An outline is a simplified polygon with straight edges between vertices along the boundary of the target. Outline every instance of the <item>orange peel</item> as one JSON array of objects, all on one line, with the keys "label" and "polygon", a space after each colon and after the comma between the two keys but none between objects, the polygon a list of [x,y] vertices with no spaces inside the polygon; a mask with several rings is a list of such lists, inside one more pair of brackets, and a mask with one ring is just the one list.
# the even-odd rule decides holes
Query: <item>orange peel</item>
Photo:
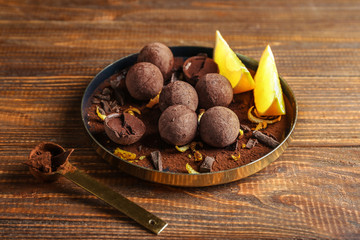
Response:
[{"label": "orange peel", "polygon": [[266,122],[268,124],[272,124],[276,122],[279,122],[281,119],[281,115],[277,116],[275,119],[263,118],[255,116],[252,113],[252,111],[254,107],[253,105],[248,111],[248,118],[251,122],[255,123],[259,123]]},{"label": "orange peel", "polygon": [[189,163],[186,163],[186,170],[187,170],[189,174],[199,174],[199,172],[198,172],[191,167]]}]

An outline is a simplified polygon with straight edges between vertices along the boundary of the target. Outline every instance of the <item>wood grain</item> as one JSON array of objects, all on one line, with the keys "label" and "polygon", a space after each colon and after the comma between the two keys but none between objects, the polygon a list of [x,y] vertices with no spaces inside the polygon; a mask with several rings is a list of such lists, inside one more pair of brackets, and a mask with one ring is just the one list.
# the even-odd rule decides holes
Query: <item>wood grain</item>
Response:
[{"label": "wood grain", "polygon": [[[169,226],[156,239],[290,239],[360,239],[360,64],[360,2],[351,0],[289,1],[97,1],[10,1],[0,0],[0,238],[8,239],[155,239],[153,235],[78,187],[63,179],[51,184],[38,184],[23,164],[32,148],[41,141],[54,141],[65,147],[76,149],[71,159],[73,164],[169,222]],[[233,183],[205,188],[177,188],[142,181],[112,168],[95,153],[83,128],[80,115],[80,101],[87,84],[101,69],[119,58],[138,51],[146,43],[159,40],[170,46],[189,45],[213,47],[215,29],[220,30],[235,51],[259,59],[266,44],[271,44],[279,71],[293,89],[299,105],[299,116],[292,144],[278,160],[257,174]]]}]

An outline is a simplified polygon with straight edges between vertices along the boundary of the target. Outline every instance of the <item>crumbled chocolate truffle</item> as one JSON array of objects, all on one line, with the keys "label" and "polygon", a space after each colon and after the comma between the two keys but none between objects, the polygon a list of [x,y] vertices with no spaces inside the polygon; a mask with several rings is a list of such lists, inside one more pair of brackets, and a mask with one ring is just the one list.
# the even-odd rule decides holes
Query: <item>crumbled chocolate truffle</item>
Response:
[{"label": "crumbled chocolate truffle", "polygon": [[160,94],[159,101],[159,107],[161,111],[163,111],[168,107],[174,105],[184,105],[190,108],[191,110],[196,111],[198,104],[198,96],[196,91],[189,83],[182,81],[175,81],[165,86],[162,90]]},{"label": "crumbled chocolate truffle", "polygon": [[143,122],[138,118],[128,113],[113,113],[108,115],[105,119],[104,123],[105,127],[105,131],[108,137],[114,142],[123,145],[129,145],[134,143],[141,139],[141,138],[145,132],[146,128]]},{"label": "crumbled chocolate truffle", "polygon": [[157,66],[160,70],[163,76],[164,80],[166,80],[170,78],[172,71],[174,63],[174,57],[170,49],[165,45],[161,43],[155,42],[146,45],[142,48],[138,56],[137,61],[140,62],[148,62],[152,63]]},{"label": "crumbled chocolate truffle", "polygon": [[240,125],[239,119],[235,113],[231,110],[225,107],[220,106],[216,106],[207,110],[203,115],[201,119],[199,128],[200,136],[203,141],[211,146],[221,148],[229,145],[233,143],[236,139],[239,133]]},{"label": "crumbled chocolate truffle", "polygon": [[125,82],[128,91],[132,97],[138,100],[149,100],[157,95],[161,90],[164,84],[164,80],[162,75],[158,67],[151,63],[145,62],[137,63],[130,68],[127,74]]},{"label": "crumbled chocolate truffle", "polygon": [[196,135],[197,129],[197,117],[196,113],[187,107],[183,105],[174,105],[167,108],[161,115],[158,124],[159,132],[162,139],[167,142],[174,145],[180,145],[178,146],[184,145],[192,141]]},{"label": "crumbled chocolate truffle", "polygon": [[212,59],[207,57],[208,56],[195,56],[189,58],[184,62],[183,66],[183,70],[186,81],[188,81],[191,85],[195,86],[199,79],[204,75],[208,73],[219,73],[219,70],[217,65]]},{"label": "crumbled chocolate truffle", "polygon": [[210,73],[201,77],[197,83],[195,88],[198,94],[200,107],[203,108],[208,109],[215,106],[222,106],[227,107],[231,102],[233,98],[233,90],[231,85],[229,81],[223,76],[219,74],[215,73]]},{"label": "crumbled chocolate truffle", "polygon": [[[31,151],[27,162],[23,163],[29,167],[29,169],[33,176],[42,181],[53,181],[57,179],[59,175],[54,174],[58,169],[65,165],[69,157],[74,150],[72,149],[67,151],[59,145],[51,142],[43,142],[38,145]],[[62,170],[66,170],[65,168]]]}]

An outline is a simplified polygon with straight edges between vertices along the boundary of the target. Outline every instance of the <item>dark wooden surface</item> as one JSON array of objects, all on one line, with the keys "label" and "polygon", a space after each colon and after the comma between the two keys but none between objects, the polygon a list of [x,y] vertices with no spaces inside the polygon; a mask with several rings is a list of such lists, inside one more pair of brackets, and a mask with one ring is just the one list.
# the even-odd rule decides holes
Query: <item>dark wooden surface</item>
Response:
[{"label": "dark wooden surface", "polygon": [[[360,2],[355,0],[281,1],[76,1],[0,0],[0,238],[9,239],[143,239],[232,239],[245,238],[360,239]],[[160,41],[171,46],[182,45],[213,46],[215,29],[220,30],[234,50],[258,60],[267,43],[272,46],[279,71],[294,91],[299,104],[299,117],[294,140],[286,152],[275,162],[257,174],[242,180],[225,185],[201,188],[181,188],[160,185],[142,181],[112,168],[95,153],[83,128],[80,116],[80,101],[87,84],[100,70],[115,60],[140,50],[145,43]],[[23,164],[34,145],[44,141],[54,141],[68,148],[76,148],[71,160],[76,166],[167,221],[169,225],[159,236],[155,236],[65,179],[49,184],[38,184]]]}]

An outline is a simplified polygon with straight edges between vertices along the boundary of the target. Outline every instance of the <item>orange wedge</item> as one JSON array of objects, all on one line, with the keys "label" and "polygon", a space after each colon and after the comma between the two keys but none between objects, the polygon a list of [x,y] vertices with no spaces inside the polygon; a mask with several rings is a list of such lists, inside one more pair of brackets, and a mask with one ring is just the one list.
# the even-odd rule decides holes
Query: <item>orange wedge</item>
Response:
[{"label": "orange wedge", "polygon": [[255,80],[254,96],[255,106],[258,113],[262,116],[270,116],[285,115],[285,107],[282,90],[273,54],[269,45],[268,45],[264,51],[261,57],[257,71],[254,78]]},{"label": "orange wedge", "polygon": [[249,71],[237,56],[233,50],[229,47],[228,43],[224,40],[219,31],[216,31],[216,38],[213,57],[214,61],[218,64],[219,73],[227,78],[232,85],[234,94],[235,94],[252,90],[255,86],[255,83]]}]

